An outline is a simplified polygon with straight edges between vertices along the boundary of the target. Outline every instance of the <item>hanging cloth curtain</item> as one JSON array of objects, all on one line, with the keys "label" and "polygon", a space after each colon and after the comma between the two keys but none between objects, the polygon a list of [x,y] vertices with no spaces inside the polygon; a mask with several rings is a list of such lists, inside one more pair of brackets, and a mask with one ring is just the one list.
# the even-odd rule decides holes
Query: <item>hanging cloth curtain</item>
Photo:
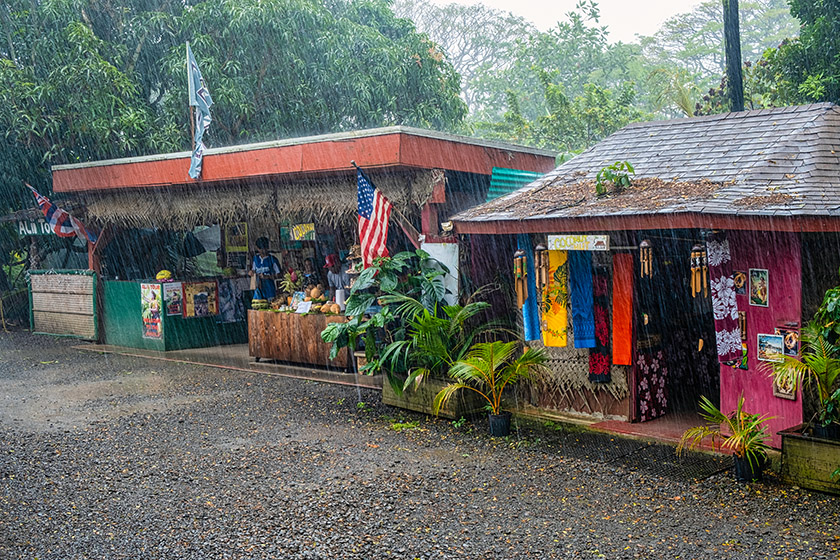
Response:
[{"label": "hanging cloth curtain", "polygon": [[611,382],[610,367],[609,298],[609,280],[608,271],[603,268],[597,268],[593,276],[593,308],[595,332],[595,346],[590,349],[589,362],[589,381],[597,383],[607,383]]},{"label": "hanging cloth curtain", "polygon": [[568,255],[566,251],[551,250],[547,251],[549,262],[549,272],[548,281],[543,296],[543,344],[548,347],[567,347],[567,313],[569,297],[568,288]]},{"label": "hanging cloth curtain", "polygon": [[633,319],[632,315],[634,271],[633,262],[633,255],[628,253],[618,253],[613,255],[613,290],[612,295],[613,317],[612,339],[613,365],[632,365],[632,327]]},{"label": "hanging cloth curtain", "polygon": [[725,232],[715,232],[707,236],[706,243],[707,255],[716,337],[718,360],[722,363],[728,363],[741,360],[742,355],[741,336],[731,260],[730,247]]},{"label": "hanging cloth curtain", "polygon": [[518,249],[524,251],[527,259],[527,271],[525,280],[526,284],[526,296],[522,307],[524,330],[524,339],[527,341],[540,340],[540,319],[538,302],[541,296],[537,293],[535,279],[534,254],[533,246],[531,244],[529,235],[525,234],[518,234],[517,239]]},{"label": "hanging cloth curtain", "polygon": [[593,307],[592,262],[592,254],[588,251],[570,251],[568,260],[569,264],[570,286],[574,341],[574,348],[592,348],[596,346],[595,335],[595,327]]}]

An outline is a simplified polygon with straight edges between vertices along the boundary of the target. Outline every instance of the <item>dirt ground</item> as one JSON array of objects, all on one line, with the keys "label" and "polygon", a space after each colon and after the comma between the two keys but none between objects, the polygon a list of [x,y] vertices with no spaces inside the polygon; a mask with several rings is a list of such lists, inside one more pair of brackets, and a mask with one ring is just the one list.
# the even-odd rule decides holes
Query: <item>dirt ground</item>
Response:
[{"label": "dirt ground", "polygon": [[78,342],[19,333],[0,333],[0,559],[208,558],[348,559],[634,558],[840,558],[840,499],[785,486],[772,473],[764,483],[738,484],[728,471],[729,459],[699,453],[676,458],[672,447],[588,432],[575,427],[519,421],[509,439],[486,436],[486,420],[449,422],[382,406],[378,392],[259,374],[74,350]]}]

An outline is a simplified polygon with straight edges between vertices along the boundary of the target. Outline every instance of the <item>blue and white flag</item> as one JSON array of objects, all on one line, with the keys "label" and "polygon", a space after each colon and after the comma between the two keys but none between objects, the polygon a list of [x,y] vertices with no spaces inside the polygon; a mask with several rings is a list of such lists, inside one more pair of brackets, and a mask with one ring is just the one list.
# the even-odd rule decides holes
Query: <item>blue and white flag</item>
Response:
[{"label": "blue and white flag", "polygon": [[211,121],[210,108],[213,103],[210,93],[205,84],[200,71],[188,43],[186,44],[189,98],[189,105],[196,107],[195,116],[195,130],[194,147],[189,172],[189,176],[194,179],[198,178],[201,174],[202,160],[206,148],[203,142],[203,135],[208,129]]}]

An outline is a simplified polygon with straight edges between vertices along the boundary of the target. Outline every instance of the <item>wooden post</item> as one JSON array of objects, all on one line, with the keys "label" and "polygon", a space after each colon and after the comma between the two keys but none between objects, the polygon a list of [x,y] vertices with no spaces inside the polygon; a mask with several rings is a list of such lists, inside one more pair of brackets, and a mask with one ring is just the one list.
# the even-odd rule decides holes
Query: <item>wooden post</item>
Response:
[{"label": "wooden post", "polygon": [[744,97],[742,71],[739,19],[739,5],[738,0],[723,0],[724,32],[727,85],[727,91],[731,111],[744,111]]}]

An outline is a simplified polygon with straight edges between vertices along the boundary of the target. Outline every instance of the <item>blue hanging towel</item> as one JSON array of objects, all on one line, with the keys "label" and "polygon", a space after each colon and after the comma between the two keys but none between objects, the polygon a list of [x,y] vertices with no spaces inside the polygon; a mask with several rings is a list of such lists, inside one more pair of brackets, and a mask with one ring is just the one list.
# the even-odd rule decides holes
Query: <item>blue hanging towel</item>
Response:
[{"label": "blue hanging towel", "polygon": [[530,238],[528,234],[518,234],[517,239],[518,249],[525,251],[527,260],[527,279],[526,279],[528,294],[522,309],[523,314],[524,334],[525,341],[541,340],[541,332],[540,317],[538,305],[539,301],[539,294],[537,294],[535,279],[534,253]]},{"label": "blue hanging towel", "polygon": [[592,348],[596,346],[593,304],[592,253],[588,251],[569,251],[569,275],[574,345],[575,348]]}]

